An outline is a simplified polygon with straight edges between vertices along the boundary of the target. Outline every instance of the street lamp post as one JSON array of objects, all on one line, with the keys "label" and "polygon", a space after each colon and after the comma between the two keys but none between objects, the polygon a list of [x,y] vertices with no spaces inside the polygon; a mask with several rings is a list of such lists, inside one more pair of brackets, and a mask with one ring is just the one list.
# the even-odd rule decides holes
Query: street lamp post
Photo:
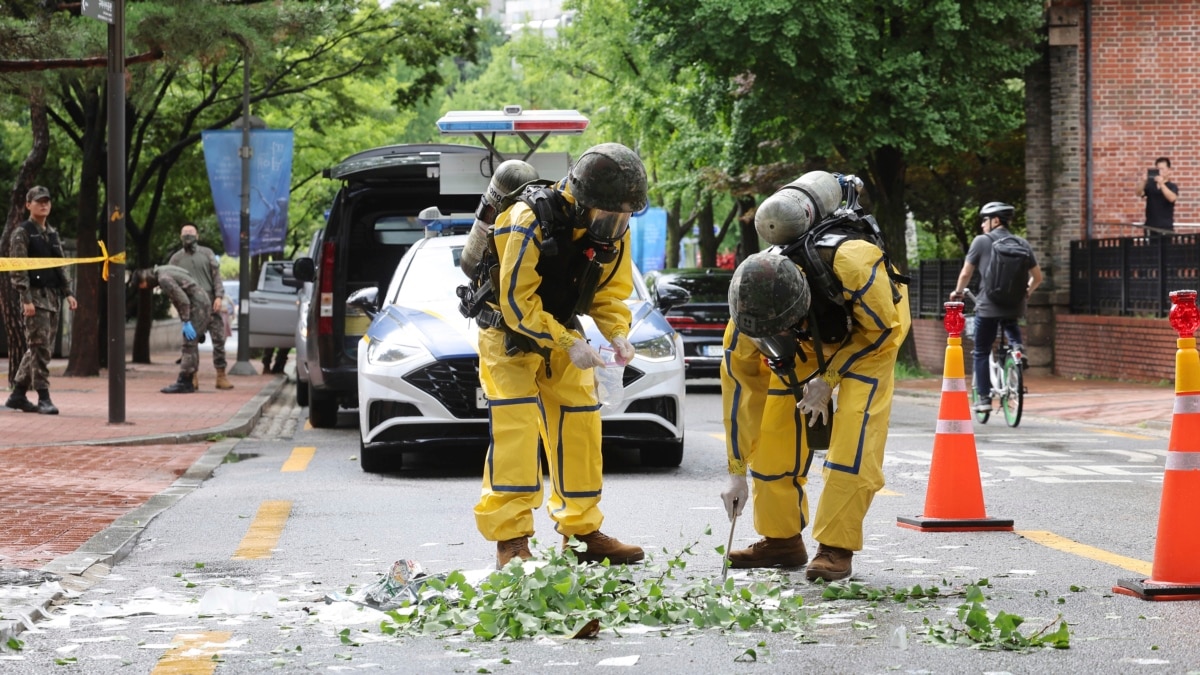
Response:
[{"label": "street lamp post", "polygon": [[250,144],[250,131],[252,124],[250,114],[250,70],[248,45],[242,40],[244,65],[243,78],[243,111],[240,123],[242,134],[242,143],[238,153],[241,160],[241,193],[239,247],[239,260],[238,347],[237,360],[229,370],[230,375],[253,375],[258,373],[249,362],[250,308],[249,298],[250,286],[250,178],[252,152]]}]

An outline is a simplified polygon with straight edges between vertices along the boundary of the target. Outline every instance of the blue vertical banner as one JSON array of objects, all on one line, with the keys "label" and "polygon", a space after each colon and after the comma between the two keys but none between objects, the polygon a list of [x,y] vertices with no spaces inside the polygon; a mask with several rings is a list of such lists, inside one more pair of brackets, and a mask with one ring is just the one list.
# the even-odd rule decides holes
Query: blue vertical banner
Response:
[{"label": "blue vertical banner", "polygon": [[[250,134],[251,159],[250,166],[250,255],[284,251],[287,233],[293,148],[293,132],[289,130],[251,129]],[[237,152],[242,142],[242,130],[211,130],[202,132],[202,142],[209,180],[226,254],[236,257],[239,253],[242,162]]]},{"label": "blue vertical banner", "polygon": [[650,207],[630,218],[632,258],[642,273],[663,269],[666,262],[667,211],[660,207]]}]

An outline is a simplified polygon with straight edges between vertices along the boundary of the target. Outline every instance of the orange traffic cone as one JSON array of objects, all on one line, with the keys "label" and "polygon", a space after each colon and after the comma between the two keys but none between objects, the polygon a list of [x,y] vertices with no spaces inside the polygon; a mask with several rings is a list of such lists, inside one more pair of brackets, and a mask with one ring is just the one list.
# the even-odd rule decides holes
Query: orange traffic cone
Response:
[{"label": "orange traffic cone", "polygon": [[1194,517],[1200,505],[1200,355],[1197,351],[1195,332],[1200,323],[1195,290],[1171,292],[1172,308],[1168,319],[1178,333],[1176,358],[1175,403],[1165,469],[1154,558],[1151,579],[1121,579],[1112,591],[1146,600],[1200,600],[1200,530]]},{"label": "orange traffic cone", "polygon": [[944,324],[949,334],[944,363],[942,394],[924,511],[923,515],[914,518],[898,517],[897,524],[902,527],[928,532],[963,531],[1013,531],[1013,521],[986,517],[964,370],[961,334],[965,323],[962,302],[946,302]]}]

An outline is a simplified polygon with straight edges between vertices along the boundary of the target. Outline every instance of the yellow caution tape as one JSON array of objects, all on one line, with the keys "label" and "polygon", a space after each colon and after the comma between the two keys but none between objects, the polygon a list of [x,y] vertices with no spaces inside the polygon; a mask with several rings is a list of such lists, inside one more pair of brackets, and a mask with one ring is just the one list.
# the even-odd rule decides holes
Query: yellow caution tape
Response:
[{"label": "yellow caution tape", "polygon": [[124,251],[110,256],[103,241],[98,241],[101,251],[101,256],[82,258],[0,258],[0,272],[22,271],[60,267],[76,264],[99,262],[103,262],[102,277],[106,282],[109,277],[109,264],[124,264],[126,257]]}]

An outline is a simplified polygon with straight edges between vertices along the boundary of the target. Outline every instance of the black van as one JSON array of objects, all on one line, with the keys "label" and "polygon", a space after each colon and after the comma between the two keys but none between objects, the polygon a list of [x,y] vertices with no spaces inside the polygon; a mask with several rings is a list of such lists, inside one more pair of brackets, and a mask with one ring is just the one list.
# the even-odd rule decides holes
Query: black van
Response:
[{"label": "black van", "polygon": [[326,178],[342,181],[318,244],[316,257],[297,259],[293,273],[298,280],[314,282],[307,318],[307,334],[304,353],[308,373],[307,396],[310,424],[315,428],[336,427],[339,406],[357,407],[357,349],[371,319],[361,310],[346,305],[347,298],[356,290],[369,287],[387,288],[398,262],[410,246],[425,235],[417,216],[421,210],[435,204],[442,213],[474,213],[481,193],[442,194],[440,187],[440,167],[443,156],[452,154],[467,162],[475,154],[482,166],[490,160],[487,148],[449,144],[413,144],[382,147],[357,153],[324,173]]}]

